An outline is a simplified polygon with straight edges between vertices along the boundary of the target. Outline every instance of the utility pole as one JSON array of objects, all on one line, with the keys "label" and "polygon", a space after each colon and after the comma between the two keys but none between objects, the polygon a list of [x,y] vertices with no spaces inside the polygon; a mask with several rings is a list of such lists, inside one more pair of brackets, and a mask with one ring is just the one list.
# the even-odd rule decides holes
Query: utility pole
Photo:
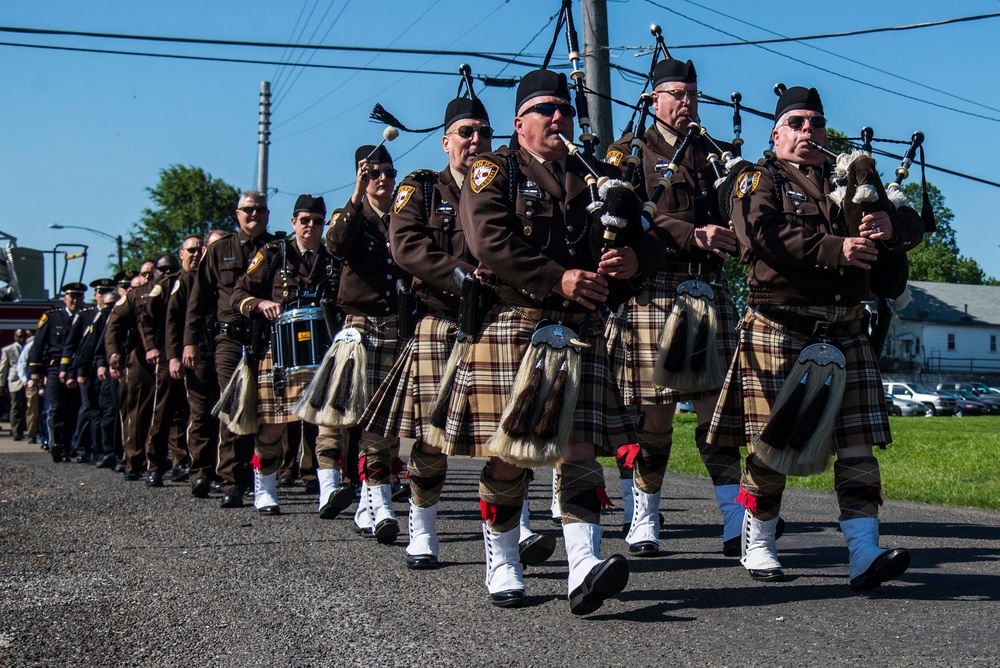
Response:
[{"label": "utility pole", "polygon": [[258,175],[257,190],[267,195],[268,179],[268,167],[270,124],[270,83],[264,80],[261,85],[259,108],[258,167]]},{"label": "utility pole", "polygon": [[[584,66],[588,87],[606,96],[610,96],[610,59],[607,47],[609,44],[606,0],[582,0]],[[588,107],[593,131],[599,138],[602,149],[597,152],[600,157],[604,156],[608,146],[617,139],[613,126],[611,101],[588,93]]]}]

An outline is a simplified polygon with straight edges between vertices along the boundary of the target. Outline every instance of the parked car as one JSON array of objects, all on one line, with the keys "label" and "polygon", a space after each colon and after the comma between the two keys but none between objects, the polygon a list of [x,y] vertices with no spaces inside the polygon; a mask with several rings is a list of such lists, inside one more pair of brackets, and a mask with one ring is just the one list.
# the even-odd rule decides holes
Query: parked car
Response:
[{"label": "parked car", "polygon": [[982,415],[986,414],[987,409],[985,404],[977,401],[967,399],[955,392],[951,392],[940,390],[935,390],[934,393],[944,398],[953,398],[956,404],[956,410],[955,415],[959,417],[965,416]]},{"label": "parked car", "polygon": [[900,397],[896,397],[886,392],[887,410],[890,415],[901,416],[931,416],[932,414],[930,409],[922,403]]},{"label": "parked car", "polygon": [[883,385],[884,390],[895,396],[917,401],[931,409],[932,415],[954,415],[957,410],[955,399],[951,397],[939,396],[920,384],[916,383],[885,381]]},{"label": "parked car", "polygon": [[955,393],[967,400],[984,404],[986,407],[986,414],[996,414],[1000,413],[1000,395],[996,395],[983,393],[979,393],[966,390],[958,390]]},{"label": "parked car", "polygon": [[694,413],[695,409],[692,401],[681,401],[677,403],[676,410],[679,413]]}]

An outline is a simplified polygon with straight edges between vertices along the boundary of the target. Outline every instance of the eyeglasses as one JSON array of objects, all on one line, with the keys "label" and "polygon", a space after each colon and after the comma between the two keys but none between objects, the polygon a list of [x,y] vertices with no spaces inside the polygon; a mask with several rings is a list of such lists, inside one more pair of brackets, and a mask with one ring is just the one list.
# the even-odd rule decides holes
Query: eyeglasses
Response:
[{"label": "eyeglasses", "polygon": [[550,117],[554,116],[555,112],[559,111],[562,116],[569,118],[575,117],[576,111],[572,105],[568,103],[555,103],[548,102],[537,104],[527,108],[521,115],[522,116],[530,112],[534,112],[546,117]]},{"label": "eyeglasses", "polygon": [[323,225],[325,221],[323,218],[299,218],[295,221],[302,225]]},{"label": "eyeglasses", "polygon": [[152,270],[147,270],[149,271],[141,271],[140,274],[142,276],[148,277],[152,276],[153,272]]},{"label": "eyeglasses", "polygon": [[247,215],[251,215],[257,213],[267,213],[269,209],[265,206],[245,206],[237,209]]},{"label": "eyeglasses", "polygon": [[815,129],[822,129],[826,127],[827,119],[820,115],[808,117],[795,115],[793,116],[789,116],[784,122],[784,124],[793,129],[798,130],[804,127],[805,122],[808,121],[811,127]]},{"label": "eyeglasses", "polygon": [[665,90],[655,91],[656,93],[669,95],[670,97],[679,102],[685,99],[692,100],[697,100],[697,91],[692,91],[684,89],[671,89],[669,90]]},{"label": "eyeglasses", "polygon": [[196,254],[200,252],[201,251],[201,247],[199,246],[197,247],[183,248],[179,249],[184,252],[186,252],[190,254]]},{"label": "eyeglasses", "polygon": [[471,139],[477,131],[480,137],[480,138],[488,140],[493,137],[493,129],[489,126],[482,126],[476,127],[465,125],[459,127],[453,132],[446,133],[446,136],[456,134],[464,139]]},{"label": "eyeglasses", "polygon": [[394,168],[389,168],[382,170],[374,168],[369,171],[369,177],[374,180],[380,179],[383,175],[387,178],[396,178],[398,171]]},{"label": "eyeglasses", "polygon": [[174,271],[176,268],[172,265],[159,265],[155,267],[155,269],[162,272],[167,272]]}]

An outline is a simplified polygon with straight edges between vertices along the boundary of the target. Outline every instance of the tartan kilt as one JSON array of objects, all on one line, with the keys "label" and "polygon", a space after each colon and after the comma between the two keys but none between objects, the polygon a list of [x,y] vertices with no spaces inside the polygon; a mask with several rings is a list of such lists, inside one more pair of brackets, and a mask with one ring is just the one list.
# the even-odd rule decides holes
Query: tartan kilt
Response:
[{"label": "tartan kilt", "polygon": [[559,321],[577,332],[592,347],[581,349],[581,385],[573,418],[574,424],[569,443],[593,443],[597,456],[613,456],[619,446],[635,442],[635,435],[619,390],[612,378],[601,325],[590,318],[585,329],[581,327],[582,315],[556,311],[497,305],[485,315],[482,331],[472,340],[467,357],[458,364],[446,429],[446,453],[489,457],[492,453],[485,448],[486,441],[500,428],[500,418],[509,401],[519,367],[538,320]]},{"label": "tartan kilt", "polygon": [[376,317],[368,316],[346,315],[343,328],[356,328],[362,335],[362,341],[368,356],[366,375],[368,396],[373,397],[382,383],[392,370],[394,365],[400,356],[406,344],[406,340],[399,339],[397,335],[397,315]]},{"label": "tartan kilt", "polygon": [[294,405],[314,375],[316,369],[300,370],[286,376],[283,396],[279,397],[275,394],[273,378],[273,365],[272,354],[270,349],[258,367],[258,416],[261,422],[268,424],[284,424],[301,421],[293,412]]},{"label": "tartan kilt", "polygon": [[424,440],[424,420],[429,418],[436,402],[442,376],[454,346],[457,335],[457,323],[430,313],[418,321],[413,338],[409,340],[395,364],[373,397],[360,422],[367,431],[387,437],[396,436]]},{"label": "tartan kilt", "polygon": [[[661,270],[644,283],[639,296],[632,298],[609,318],[605,332],[612,369],[627,405],[663,405],[710,396],[714,392],[683,393],[653,385],[653,374],[657,360],[659,342],[674,304],[677,286],[691,277],[686,273],[676,273]],[[732,359],[736,351],[738,318],[734,304],[727,288],[713,286],[718,324],[716,342],[724,364]]]},{"label": "tartan kilt", "polygon": [[[720,446],[748,446],[753,452],[753,444],[766,424],[772,405],[803,348],[817,340],[789,332],[786,328],[750,309],[740,324],[738,350],[732,361],[711,422],[708,442]],[[835,450],[853,446],[872,446],[885,447],[891,439],[881,377],[876,357],[865,332],[832,341],[844,354],[846,359],[846,385],[842,405],[834,426],[832,438]],[[862,318],[863,306],[796,308],[795,313],[834,322],[847,322]]]}]

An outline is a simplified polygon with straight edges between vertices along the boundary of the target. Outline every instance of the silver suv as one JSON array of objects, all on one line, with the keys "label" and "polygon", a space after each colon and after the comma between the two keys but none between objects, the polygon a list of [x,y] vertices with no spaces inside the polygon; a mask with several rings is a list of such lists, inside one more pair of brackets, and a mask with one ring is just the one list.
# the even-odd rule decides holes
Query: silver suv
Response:
[{"label": "silver suv", "polygon": [[922,403],[930,409],[932,415],[954,415],[958,410],[954,398],[938,396],[923,386],[917,383],[897,382],[883,382],[884,390],[890,394]]}]

